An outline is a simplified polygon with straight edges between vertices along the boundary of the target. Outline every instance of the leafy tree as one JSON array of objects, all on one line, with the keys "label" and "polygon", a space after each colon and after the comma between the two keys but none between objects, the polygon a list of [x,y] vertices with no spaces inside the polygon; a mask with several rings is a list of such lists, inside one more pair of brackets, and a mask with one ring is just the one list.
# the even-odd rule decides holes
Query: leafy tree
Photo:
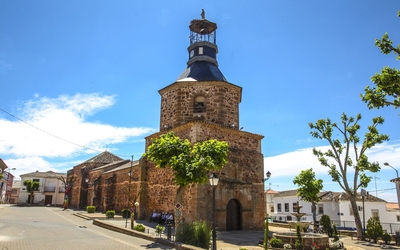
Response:
[{"label": "leafy tree", "polygon": [[29,180],[25,180],[23,183],[24,186],[26,186],[27,192],[30,194],[28,198],[28,203],[33,203],[34,199],[34,191],[38,189],[40,185],[40,183],[36,181]]},{"label": "leafy tree", "polygon": [[322,215],[320,220],[320,224],[322,227],[322,231],[328,235],[329,237],[332,236],[333,232],[332,224],[329,216],[327,215]]},{"label": "leafy tree", "polygon": [[299,175],[294,178],[293,183],[297,185],[298,185],[297,194],[297,196],[301,196],[304,201],[309,202],[312,204],[312,212],[313,216],[314,230],[316,230],[317,221],[316,214],[316,205],[320,200],[321,199],[318,194],[319,194],[323,187],[323,183],[322,179],[317,179],[315,178],[315,174],[312,169],[312,168],[306,170],[302,170]]},{"label": "leafy tree", "polygon": [[[362,114],[358,114],[356,118],[350,117],[343,113],[341,117],[341,124],[333,123],[329,118],[319,120],[315,123],[309,123],[311,130],[311,135],[316,138],[328,141],[331,148],[324,152],[313,148],[313,154],[318,157],[319,162],[324,166],[328,168],[328,173],[332,178],[333,181],[338,183],[339,185],[349,197],[354,216],[358,237],[363,239],[362,226],[356,202],[357,194],[357,190],[361,187],[366,188],[372,177],[365,175],[367,171],[375,173],[380,171],[379,163],[375,162],[369,162],[368,158],[365,151],[385,141],[389,140],[389,136],[384,134],[380,134],[377,129],[378,125],[383,124],[384,120],[381,116],[372,119],[372,125],[368,126],[368,129],[362,142],[357,134],[361,127],[359,123]],[[349,154],[353,151],[354,159]]]},{"label": "leafy tree", "polygon": [[157,167],[164,168],[167,166],[171,167],[174,172],[174,180],[177,186],[186,186],[193,183],[202,184],[208,181],[207,173],[211,170],[217,170],[223,168],[227,161],[228,149],[228,145],[226,142],[222,142],[215,140],[204,141],[195,143],[192,147],[190,142],[187,139],[183,140],[176,136],[173,132],[161,135],[159,138],[154,139],[144,155],[151,161],[157,164]]},{"label": "leafy tree", "polygon": [[168,166],[173,170],[174,180],[175,184],[179,186],[176,196],[176,201],[182,203],[182,195],[186,186],[190,184],[205,184],[208,180],[207,174],[213,170],[218,170],[224,167],[227,161],[228,153],[228,143],[211,139],[206,141],[197,142],[192,146],[188,139],[183,140],[176,136],[173,132],[170,132],[162,135],[158,138],[154,138],[147,151],[143,156],[147,157],[151,161],[155,163],[157,168],[164,168]]},{"label": "leafy tree", "polygon": [[[368,85],[365,89],[365,94],[361,96],[363,101],[367,104],[370,109],[374,108],[378,109],[385,106],[392,106],[397,109],[400,105],[400,72],[397,68],[384,67],[381,71],[381,73],[377,73],[373,76],[372,76],[371,80],[375,85],[375,87],[371,88]],[[396,60],[400,60],[400,44],[396,47],[392,46],[392,41],[389,37],[388,33],[385,33],[381,40],[375,38],[375,46],[379,47],[382,53],[386,54],[390,54],[392,51],[396,56]],[[398,17],[400,17],[400,10],[398,13]]]},{"label": "leafy tree", "polygon": [[375,217],[372,217],[368,220],[367,224],[366,233],[368,238],[374,240],[374,242],[377,242],[378,237],[381,237],[383,234],[383,229],[380,223],[379,218]]}]

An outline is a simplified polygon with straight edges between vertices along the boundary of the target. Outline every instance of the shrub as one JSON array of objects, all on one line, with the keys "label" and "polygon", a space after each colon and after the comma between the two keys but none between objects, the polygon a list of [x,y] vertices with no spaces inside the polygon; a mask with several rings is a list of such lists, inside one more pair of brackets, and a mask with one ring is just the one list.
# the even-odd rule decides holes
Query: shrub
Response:
[{"label": "shrub", "polygon": [[95,213],[96,209],[96,207],[94,206],[87,206],[86,209],[87,212],[90,213]]},{"label": "shrub", "polygon": [[383,234],[383,229],[378,218],[374,217],[372,217],[368,220],[367,225],[367,229],[366,234],[368,238],[374,240],[374,242],[377,242],[378,237],[381,237]]},{"label": "shrub", "polygon": [[274,237],[273,237],[270,239],[270,243],[272,247],[274,247],[281,248],[283,244],[281,239]]},{"label": "shrub", "polygon": [[210,226],[204,221],[195,221],[191,223],[184,223],[179,226],[176,232],[176,241],[186,244],[203,248],[208,249],[211,238],[211,234],[212,230]]},{"label": "shrub", "polygon": [[332,236],[333,231],[331,221],[329,216],[327,215],[322,215],[320,220],[320,224],[322,227],[322,231],[328,235],[329,237]]},{"label": "shrub", "polygon": [[122,208],[121,214],[122,212],[122,217],[125,218],[130,218],[130,214],[131,214],[130,210],[126,208],[124,208],[123,210]]},{"label": "shrub", "polygon": [[332,236],[334,237],[334,241],[338,241],[339,239],[338,233],[337,230],[336,224],[334,224],[333,227],[333,232]]},{"label": "shrub", "polygon": [[106,212],[106,217],[109,218],[114,218],[115,214],[115,210],[109,210],[107,211]]},{"label": "shrub", "polygon": [[295,244],[295,248],[299,250],[302,250],[303,248],[302,242],[298,240],[296,240]]},{"label": "shrub", "polygon": [[134,230],[142,232],[145,232],[145,227],[141,224],[136,224],[138,225],[134,226]]},{"label": "shrub", "polygon": [[155,231],[157,235],[161,235],[164,230],[165,227],[164,227],[159,224],[156,226],[156,227]]},{"label": "shrub", "polygon": [[392,239],[391,235],[387,234],[389,233],[384,233],[382,236],[382,240],[383,240],[385,244],[389,244],[391,241],[391,237]]}]

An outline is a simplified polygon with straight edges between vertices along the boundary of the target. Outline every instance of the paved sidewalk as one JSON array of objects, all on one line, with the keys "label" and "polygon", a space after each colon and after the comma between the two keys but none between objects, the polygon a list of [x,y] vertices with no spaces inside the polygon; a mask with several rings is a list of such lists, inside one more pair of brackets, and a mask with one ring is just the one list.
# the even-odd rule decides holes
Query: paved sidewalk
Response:
[{"label": "paved sidewalk", "polygon": [[[248,250],[261,250],[264,248],[257,244],[259,240],[263,238],[263,231],[225,231],[221,232],[217,232],[217,249],[226,250],[238,250],[241,248],[245,248]],[[104,213],[94,213],[90,214],[85,211],[74,211],[73,214],[83,218],[93,220],[97,219],[103,223],[115,226],[119,228],[123,228],[130,229],[130,219],[126,220],[121,217],[116,215],[114,219],[107,219]],[[400,247],[391,245],[387,246],[378,244],[372,244],[368,242],[356,240],[346,236],[339,237],[340,238],[347,250],[377,250],[382,248],[387,249],[395,249],[400,250]],[[160,236],[156,234],[155,229],[158,223],[139,220],[135,220],[135,224],[143,224],[146,229],[145,233],[153,237],[160,237],[166,240],[167,236],[165,233]],[[275,232],[290,231],[290,229],[270,226],[270,231]]]}]

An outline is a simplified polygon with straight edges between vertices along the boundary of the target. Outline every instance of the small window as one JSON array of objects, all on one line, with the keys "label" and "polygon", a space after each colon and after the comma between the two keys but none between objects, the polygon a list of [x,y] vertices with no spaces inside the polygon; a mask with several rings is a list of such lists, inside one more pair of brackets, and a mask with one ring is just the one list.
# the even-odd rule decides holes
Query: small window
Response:
[{"label": "small window", "polygon": [[199,47],[199,54],[202,55],[203,53],[203,47]]},{"label": "small window", "polygon": [[278,202],[277,207],[278,212],[281,212],[282,211],[281,207],[281,203],[279,203]]},{"label": "small window", "polygon": [[324,211],[323,204],[318,204],[318,214],[322,215],[323,213],[324,215]]},{"label": "small window", "polygon": [[400,215],[395,216],[397,217],[397,222],[400,222]]},{"label": "small window", "polygon": [[289,212],[289,203],[285,203],[285,212]]},{"label": "small window", "polygon": [[194,109],[193,112],[196,113],[201,113],[206,111],[205,101],[206,101],[205,97],[203,96],[197,96],[195,99],[194,105]]},{"label": "small window", "polygon": [[373,217],[379,219],[379,210],[377,209],[371,209],[372,218]]},{"label": "small window", "polygon": [[270,207],[270,212],[273,213],[274,213],[274,206],[272,204]]}]

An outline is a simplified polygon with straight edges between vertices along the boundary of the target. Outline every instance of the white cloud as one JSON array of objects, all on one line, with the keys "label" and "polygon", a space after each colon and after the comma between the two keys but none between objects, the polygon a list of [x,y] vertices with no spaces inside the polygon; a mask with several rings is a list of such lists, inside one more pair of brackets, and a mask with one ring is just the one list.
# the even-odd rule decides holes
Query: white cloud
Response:
[{"label": "white cloud", "polygon": [[[320,164],[316,156],[313,155],[312,148],[305,148],[279,155],[264,158],[264,172],[270,171],[273,174],[268,182],[272,182],[275,186],[277,190],[283,190],[294,189],[298,186],[293,185],[293,178],[299,174],[303,170],[311,168],[316,173],[316,177],[324,180],[324,190],[341,191],[341,189],[337,183],[331,181],[331,177],[327,173],[328,168],[325,167]],[[367,173],[368,176],[379,176],[380,178],[377,182],[377,188],[375,188],[374,178],[367,189],[371,194],[375,195],[375,189],[382,190],[379,195],[379,197],[390,201],[398,201],[395,194],[394,185],[388,181],[397,176],[394,170],[388,166],[384,166],[383,162],[387,162],[396,169],[396,166],[400,168],[400,161],[399,157],[400,151],[400,141],[398,140],[391,142],[386,142],[376,146],[366,152],[370,162],[380,162],[381,172],[377,173]],[[329,146],[320,146],[315,148],[324,152],[331,148]],[[350,168],[348,172],[350,174],[354,171]],[[354,159],[354,155],[350,156]]]},{"label": "white cloud", "polygon": [[28,101],[23,105],[21,114],[15,114],[20,120],[12,120],[0,119],[0,154],[19,159],[36,159],[36,157],[69,157],[86,150],[78,145],[102,151],[111,145],[128,141],[135,137],[141,137],[155,131],[151,128],[137,127],[118,127],[97,122],[89,122],[85,119],[89,116],[103,109],[110,108],[115,102],[114,96],[95,94],[77,94],[73,96],[64,95],[54,98],[43,97],[38,99]]},{"label": "white cloud", "polygon": [[[279,177],[283,177],[288,176],[293,177],[298,174],[302,170],[313,168],[313,171],[317,174],[327,174],[327,168],[320,164],[316,156],[313,155],[312,150],[314,148],[305,148],[279,155],[264,158],[264,166],[265,172],[274,170],[274,176]],[[366,154],[371,162],[379,162],[382,169],[388,169],[391,168],[383,165],[384,162],[389,162],[393,166],[400,166],[400,160],[398,156],[400,152],[400,141],[386,142],[378,145],[371,149],[367,150]],[[331,148],[330,146],[320,146],[315,148],[324,152]],[[350,155],[354,160],[354,154],[352,153]]]}]

